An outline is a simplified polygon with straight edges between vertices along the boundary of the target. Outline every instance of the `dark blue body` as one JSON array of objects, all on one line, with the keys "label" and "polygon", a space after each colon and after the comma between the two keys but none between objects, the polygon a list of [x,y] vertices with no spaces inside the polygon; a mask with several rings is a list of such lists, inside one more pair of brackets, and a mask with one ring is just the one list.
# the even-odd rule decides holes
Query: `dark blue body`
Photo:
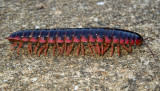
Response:
[{"label": "dark blue body", "polygon": [[89,36],[92,36],[95,40],[97,37],[98,36],[102,39],[106,37],[107,35],[108,37],[108,38],[112,40],[113,38],[113,37],[117,39],[121,39],[120,38],[124,40],[128,39],[129,41],[133,40],[135,41],[139,39],[142,41],[143,41],[143,38],[138,34],[137,33],[124,30],[118,29],[101,28],[76,28],[70,29],[71,28],[67,29],[41,29],[27,30],[15,32],[11,34],[8,38],[9,40],[9,38],[13,38],[17,37],[22,38],[24,36],[26,38],[35,37],[33,38],[38,39],[39,37],[45,40],[47,39],[47,36],[53,40],[57,37],[61,38],[63,40],[64,37],[66,37],[70,39],[71,40],[73,36],[77,38],[77,39],[81,39],[81,36],[86,37],[84,38],[89,39]]},{"label": "dark blue body", "polygon": [[49,33],[50,31],[46,29],[42,29],[44,30],[41,30],[41,35],[40,35],[43,40],[46,40],[48,35],[49,35]]}]

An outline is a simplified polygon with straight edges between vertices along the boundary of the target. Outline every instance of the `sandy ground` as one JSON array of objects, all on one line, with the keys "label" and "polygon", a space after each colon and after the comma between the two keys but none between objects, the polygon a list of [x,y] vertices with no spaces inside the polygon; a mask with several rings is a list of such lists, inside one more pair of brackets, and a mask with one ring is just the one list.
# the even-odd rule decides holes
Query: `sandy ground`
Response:
[{"label": "sandy ground", "polygon": [[16,55],[16,51],[10,51],[10,43],[4,38],[9,36],[13,32],[21,30],[30,29],[39,29],[62,28],[75,28],[102,27],[119,28],[128,30],[139,33],[145,38],[149,37],[154,38],[146,40],[146,42],[150,47],[156,56],[160,57],[160,0],[32,0],[0,0],[0,68],[0,86],[1,90],[38,90],[45,91],[49,90],[66,91],[74,90],[83,91],[107,91],[105,90],[113,91],[126,90],[135,91],[139,90],[150,91],[160,91],[160,62],[157,57],[153,57],[146,46],[137,47],[133,46],[132,49],[133,49],[132,53],[127,53],[124,49],[120,58],[117,53],[114,53],[113,57],[110,57],[110,50],[102,57],[90,55],[89,50],[86,50],[87,52],[85,56],[81,55],[77,57],[74,53],[75,51],[69,56],[60,56],[57,52],[56,56],[52,54],[52,49],[51,46],[46,57],[44,55],[38,56],[34,54],[29,55],[27,51],[27,46],[24,46],[20,52],[20,55]]}]

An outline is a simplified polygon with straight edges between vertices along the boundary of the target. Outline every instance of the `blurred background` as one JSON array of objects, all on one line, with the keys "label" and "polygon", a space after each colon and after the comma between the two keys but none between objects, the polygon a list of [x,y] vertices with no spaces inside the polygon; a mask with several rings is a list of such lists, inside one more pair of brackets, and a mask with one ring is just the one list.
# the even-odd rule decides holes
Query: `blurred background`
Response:
[{"label": "blurred background", "polygon": [[102,57],[90,55],[89,52],[84,57],[83,55],[77,56],[73,53],[69,56],[60,56],[57,52],[56,56],[52,54],[52,48],[51,46],[47,56],[41,55],[40,57],[34,54],[30,56],[27,51],[27,47],[22,48],[19,55],[16,54],[16,51],[10,51],[9,44],[8,40],[3,38],[8,37],[12,32],[21,30],[30,29],[40,29],[63,28],[80,28],[103,27],[118,28],[128,30],[139,33],[145,38],[150,37],[155,39],[153,40],[147,40],[146,42],[150,47],[154,53],[159,57],[160,49],[160,1],[158,0],[32,0],[0,0],[0,59],[1,57],[0,66],[0,88],[4,90],[47,90],[68,91],[72,90],[85,91],[104,91],[109,90],[113,91],[118,90],[143,90],[156,91],[160,90],[160,84],[159,86],[160,78],[160,62],[155,60],[149,51],[146,46],[138,47],[133,47],[133,52],[129,54],[123,50],[121,58],[118,55],[116,49],[113,57],[110,57],[110,50]]}]

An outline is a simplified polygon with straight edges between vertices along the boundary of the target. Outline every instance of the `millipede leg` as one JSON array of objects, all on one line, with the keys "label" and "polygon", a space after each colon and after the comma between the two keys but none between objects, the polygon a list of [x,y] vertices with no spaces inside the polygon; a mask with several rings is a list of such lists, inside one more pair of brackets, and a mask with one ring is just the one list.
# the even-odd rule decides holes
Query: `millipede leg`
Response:
[{"label": "millipede leg", "polygon": [[74,44],[73,42],[70,48],[69,54],[70,54],[73,48]]},{"label": "millipede leg", "polygon": [[111,44],[107,44],[105,48],[104,49],[103,54],[104,54],[110,45]]},{"label": "millipede leg", "polygon": [[130,46],[130,53],[132,51],[131,48],[132,46],[130,44],[129,48]]},{"label": "millipede leg", "polygon": [[19,51],[22,46],[23,42],[20,42],[17,50],[17,54],[19,54]]},{"label": "millipede leg", "polygon": [[35,48],[34,53],[36,54],[37,51],[39,46],[39,43],[38,43]]},{"label": "millipede leg", "polygon": [[81,49],[84,56],[85,54],[84,49],[83,42],[81,42]]},{"label": "millipede leg", "polygon": [[48,43],[47,42],[45,49],[45,55],[46,57],[48,47]]},{"label": "millipede leg", "polygon": [[28,51],[31,56],[32,51],[32,47],[31,43],[28,43]]},{"label": "millipede leg", "polygon": [[65,53],[67,50],[67,43],[65,43]]},{"label": "millipede leg", "polygon": [[111,57],[113,55],[114,49],[114,44],[112,42],[111,47]]},{"label": "millipede leg", "polygon": [[105,54],[104,53],[103,50],[104,52],[104,48],[102,43],[101,45],[101,55]]},{"label": "millipede leg", "polygon": [[61,48],[61,56],[63,54],[64,46],[64,42]]},{"label": "millipede leg", "polygon": [[91,46],[95,52],[96,54],[97,52],[95,48],[92,44],[91,42],[90,44]]},{"label": "millipede leg", "polygon": [[88,44],[89,48],[93,56],[93,52],[89,43]]},{"label": "millipede leg", "polygon": [[100,47],[98,43],[97,42],[96,47],[97,51],[100,56]]},{"label": "millipede leg", "polygon": [[28,45],[28,51],[31,56],[31,54],[29,44]]},{"label": "millipede leg", "polygon": [[30,48],[32,54],[32,44],[30,42]]},{"label": "millipede leg", "polygon": [[68,50],[67,55],[69,55],[70,54],[73,48],[74,43],[73,43],[68,47],[67,52]]},{"label": "millipede leg", "polygon": [[54,43],[53,50],[54,55],[55,53],[56,43],[55,45]]},{"label": "millipede leg", "polygon": [[70,47],[70,45],[68,45],[67,50],[67,55],[69,55]]},{"label": "millipede leg", "polygon": [[124,49],[128,52],[130,51],[127,49],[127,48],[124,44],[121,44]]},{"label": "millipede leg", "polygon": [[57,44],[57,48],[59,52],[60,54],[61,52],[58,42]]},{"label": "millipede leg", "polygon": [[78,45],[77,52],[77,57],[79,55],[80,49],[80,42]]},{"label": "millipede leg", "polygon": [[120,51],[119,44],[117,44],[117,50],[120,57]]},{"label": "millipede leg", "polygon": [[14,50],[14,48],[17,44],[17,42],[15,42],[15,43],[10,45],[10,49],[13,50]]},{"label": "millipede leg", "polygon": [[39,51],[39,57],[41,53],[42,52],[46,45],[47,44],[44,44]]},{"label": "millipede leg", "polygon": [[68,45],[67,50],[67,55],[69,55],[69,51],[70,49]]}]

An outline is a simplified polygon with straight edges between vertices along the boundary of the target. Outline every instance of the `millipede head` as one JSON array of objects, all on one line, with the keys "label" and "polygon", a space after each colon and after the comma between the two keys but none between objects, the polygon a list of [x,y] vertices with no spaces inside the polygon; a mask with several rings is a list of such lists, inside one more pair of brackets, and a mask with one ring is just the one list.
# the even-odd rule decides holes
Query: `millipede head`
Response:
[{"label": "millipede head", "polygon": [[135,45],[142,45],[143,43],[143,37],[142,36],[138,34],[139,35],[135,35]]}]

